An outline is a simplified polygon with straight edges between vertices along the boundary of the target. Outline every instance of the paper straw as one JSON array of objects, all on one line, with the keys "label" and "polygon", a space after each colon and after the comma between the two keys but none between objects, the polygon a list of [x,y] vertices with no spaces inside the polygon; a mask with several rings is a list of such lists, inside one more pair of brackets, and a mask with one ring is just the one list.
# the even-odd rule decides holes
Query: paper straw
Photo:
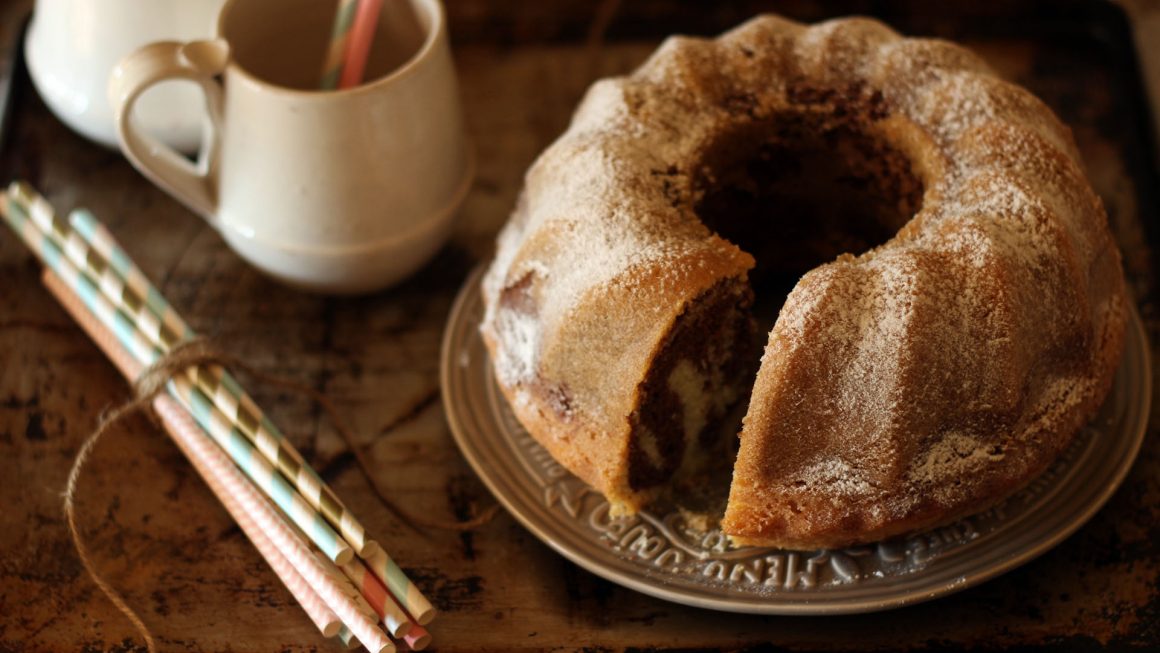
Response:
[{"label": "paper straw", "polygon": [[354,18],[357,0],[339,0],[336,10],[331,37],[328,47],[321,80],[320,87],[325,90],[336,89],[342,72],[344,61],[348,45],[348,38]]},{"label": "paper straw", "polygon": [[[23,208],[9,196],[0,208],[12,228],[33,251],[84,304],[91,314],[115,335],[125,349],[144,367],[162,358],[161,351],[146,340],[128,315],[114,307],[89,278],[83,275],[47,234],[23,212]],[[223,439],[219,443],[235,457],[235,461],[268,496],[307,533],[316,544],[334,560],[344,562],[353,557],[353,551],[279,474],[275,473],[263,457],[255,453],[251,444],[234,429],[227,431],[214,427],[215,410],[203,410],[193,413],[208,420],[202,427]],[[171,391],[176,392],[183,377],[177,376],[169,385]],[[187,402],[200,397],[196,391],[186,395]],[[56,228],[59,223],[53,222],[51,227]],[[200,395],[205,405],[210,404]],[[193,412],[192,404],[186,408]],[[225,421],[219,417],[216,422]]]},{"label": "paper straw", "polygon": [[396,563],[386,552],[381,551],[363,558],[367,568],[384,583],[390,592],[414,619],[420,625],[427,625],[433,620],[436,614],[436,610]]},{"label": "paper straw", "polygon": [[382,583],[364,565],[357,561],[352,561],[338,566],[341,570],[358,589],[386,626],[390,634],[397,638],[406,636],[413,625],[407,615],[388,592]]},{"label": "paper straw", "polygon": [[349,88],[362,83],[369,53],[378,27],[379,16],[383,0],[358,0],[357,10],[350,30],[345,60],[340,77],[339,88]]},{"label": "paper straw", "polygon": [[426,629],[421,626],[416,625],[402,638],[412,650],[419,651],[423,650],[428,647],[432,640],[432,636]]},{"label": "paper straw", "polygon": [[[377,653],[392,653],[396,650],[393,643],[374,621],[364,615],[323,568],[321,563],[276,512],[244,477],[225,454],[205,436],[187,413],[170,400],[154,403],[162,417],[179,425],[170,432],[175,442],[228,510],[233,505],[255,525],[368,650]],[[143,368],[123,346],[118,346],[119,339],[83,305],[66,281],[50,273],[45,273],[44,282],[74,319],[127,377],[135,378]],[[240,526],[243,521],[231,511]]]},{"label": "paper straw", "polygon": [[[152,342],[166,352],[181,342],[197,336],[132,261],[104,226],[86,210],[73,211],[69,218],[71,229],[63,225],[56,226],[51,207],[28,187],[14,185],[18,193],[31,195],[24,202],[31,205],[31,213],[45,223],[43,228],[65,232],[66,252],[73,261],[89,271],[103,292],[127,313]],[[190,373],[192,380],[294,487],[303,498],[327,520],[360,555],[365,556],[380,551],[381,547],[367,536],[364,527],[229,373],[219,365],[199,367]]]},{"label": "paper straw", "polygon": [[344,645],[349,650],[353,650],[359,646],[358,640],[349,629],[344,626],[339,630],[337,637]]},{"label": "paper straw", "polygon": [[[366,599],[341,570],[334,564],[325,563],[320,565],[328,575],[343,591],[358,608],[362,614],[372,621],[378,621],[379,616]],[[326,561],[319,551],[313,551],[320,561]]]}]

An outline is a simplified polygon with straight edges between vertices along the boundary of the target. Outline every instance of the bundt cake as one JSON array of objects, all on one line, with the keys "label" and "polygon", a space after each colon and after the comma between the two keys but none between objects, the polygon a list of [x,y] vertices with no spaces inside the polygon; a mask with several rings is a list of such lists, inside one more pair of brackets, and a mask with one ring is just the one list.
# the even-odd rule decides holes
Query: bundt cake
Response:
[{"label": "bundt cake", "polygon": [[[722,527],[738,543],[806,549],[868,542],[945,523],[1004,499],[1044,470],[1103,402],[1119,359],[1127,310],[1123,274],[1102,204],[1086,180],[1069,130],[1031,93],[998,78],[970,51],[941,40],[903,38],[874,19],[847,18],[810,26],[762,15],[714,40],[672,37],[632,75],[595,82],[577,110],[570,127],[533,165],[482,286],[487,311],[481,327],[498,383],[520,422],[562,464],[606,495],[618,513],[635,512],[705,460],[732,454],[716,427],[732,405],[749,397]],[[763,311],[772,328],[757,368],[760,343]]]}]

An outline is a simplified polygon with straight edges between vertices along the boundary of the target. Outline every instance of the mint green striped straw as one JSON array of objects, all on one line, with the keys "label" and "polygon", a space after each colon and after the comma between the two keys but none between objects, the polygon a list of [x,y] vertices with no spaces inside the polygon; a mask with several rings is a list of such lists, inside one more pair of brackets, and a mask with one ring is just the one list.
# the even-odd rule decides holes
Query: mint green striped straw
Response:
[{"label": "mint green striped straw", "polygon": [[345,63],[348,41],[357,7],[358,0],[339,0],[336,10],[334,23],[321,78],[320,88],[324,90],[332,90],[337,88]]},{"label": "mint green striped straw", "polygon": [[[217,364],[194,368],[194,382],[270,462],[275,465],[300,494],[335,527],[362,557],[382,550],[377,543],[369,539],[363,526],[228,372]],[[70,214],[71,231],[78,236],[69,239],[67,248],[79,263],[94,271],[103,292],[130,314],[150,339],[165,351],[197,336],[95,217],[87,211],[77,210]]]},{"label": "mint green striped straw", "polygon": [[[42,211],[28,210],[10,189],[0,208],[8,224],[34,253],[80,298],[88,310],[113,332],[122,346],[144,365],[150,365],[163,357],[163,352],[144,337],[131,316],[114,306],[99,288],[94,280],[82,273],[58,243],[66,241],[67,227],[53,216]],[[168,389],[174,395],[257,486],[305,532],[321,551],[337,563],[348,562],[353,556],[353,551],[319,514],[270,465],[237,429],[212,428],[214,423],[223,424],[229,423],[204,395],[189,387],[185,397],[181,396],[182,385],[189,381],[179,376],[170,381]],[[200,410],[195,410],[195,404],[200,396]]]}]

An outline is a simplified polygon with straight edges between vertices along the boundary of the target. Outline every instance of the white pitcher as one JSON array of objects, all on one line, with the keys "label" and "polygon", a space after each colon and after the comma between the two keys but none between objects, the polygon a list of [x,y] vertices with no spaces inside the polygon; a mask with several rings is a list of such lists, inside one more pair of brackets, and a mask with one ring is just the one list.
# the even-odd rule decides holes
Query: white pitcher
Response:
[{"label": "white pitcher", "polygon": [[[107,99],[108,78],[115,64],[126,55],[147,43],[169,39],[187,40],[211,36],[223,0],[37,0],[25,45],[25,56],[32,81],[48,107],[69,127],[87,138],[111,147],[118,146],[113,113]],[[142,126],[150,133],[173,147],[186,151],[193,151],[199,143],[203,114],[199,93],[194,85],[171,82],[151,90],[137,107]]]}]

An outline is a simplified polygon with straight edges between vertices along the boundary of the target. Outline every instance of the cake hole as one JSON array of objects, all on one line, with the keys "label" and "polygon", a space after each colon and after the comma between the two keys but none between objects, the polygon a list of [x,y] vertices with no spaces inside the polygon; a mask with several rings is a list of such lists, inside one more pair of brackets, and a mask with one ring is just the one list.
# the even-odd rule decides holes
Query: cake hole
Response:
[{"label": "cake hole", "polygon": [[768,332],[788,294],[803,274],[846,253],[857,255],[886,242],[921,209],[923,185],[912,171],[909,158],[873,133],[873,120],[883,115],[882,110],[860,109],[832,100],[828,109],[819,110],[817,105],[757,121],[746,120],[717,139],[703,153],[692,178],[695,214],[712,230],[756,257],[756,269],[749,275],[757,298],[755,309],[761,333]]}]

